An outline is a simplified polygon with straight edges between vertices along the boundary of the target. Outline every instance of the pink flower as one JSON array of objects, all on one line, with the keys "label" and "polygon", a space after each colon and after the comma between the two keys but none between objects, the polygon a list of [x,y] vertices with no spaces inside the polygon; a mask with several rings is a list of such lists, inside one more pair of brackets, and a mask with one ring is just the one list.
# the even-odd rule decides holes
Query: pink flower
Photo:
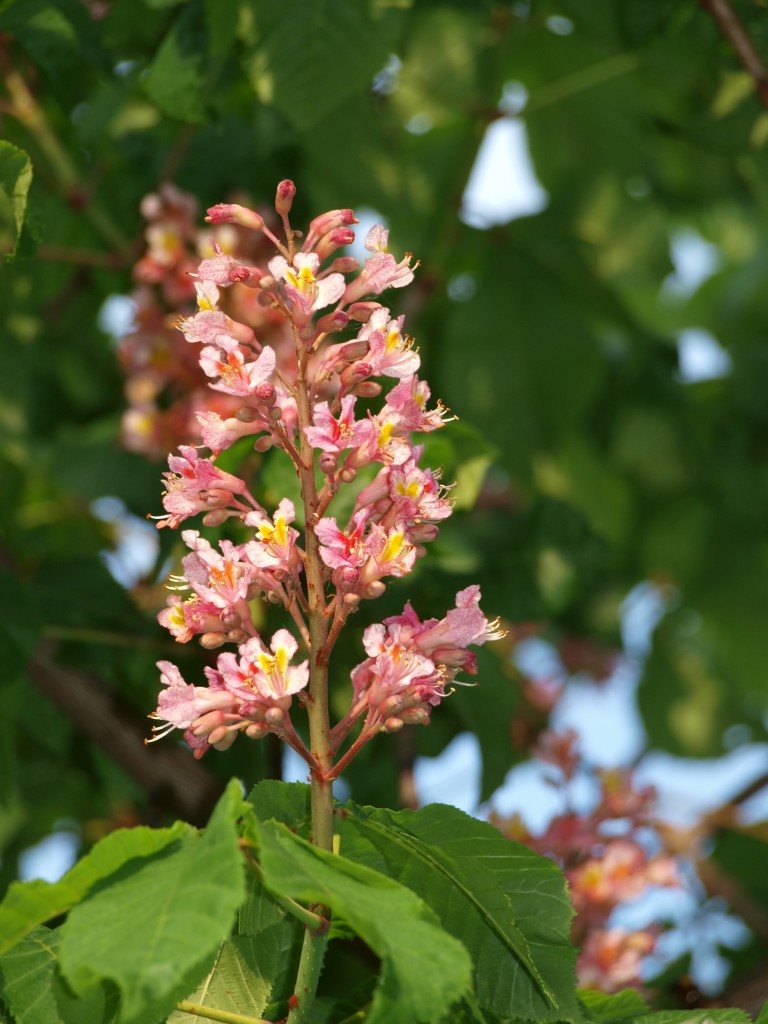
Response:
[{"label": "pink flower", "polygon": [[264,347],[256,360],[252,362],[246,362],[244,353],[237,341],[225,335],[218,335],[215,340],[215,346],[207,346],[202,349],[200,356],[200,364],[207,376],[221,378],[210,386],[214,389],[233,395],[244,397],[252,397],[259,385],[267,381],[274,371],[276,359],[274,350],[268,346]]},{"label": "pink flower", "polygon": [[384,375],[400,378],[412,375],[419,369],[420,357],[412,348],[412,340],[402,334],[403,316],[391,321],[389,310],[384,307],[378,307],[372,313],[368,321],[361,329],[357,337],[359,341],[367,341],[368,351],[365,357],[366,361],[372,365],[372,375]]},{"label": "pink flower", "polygon": [[345,449],[357,447],[360,442],[362,424],[355,421],[354,416],[355,396],[348,395],[341,399],[341,409],[338,420],[331,414],[328,402],[324,401],[316,404],[313,416],[313,426],[305,428],[305,434],[310,444],[314,447],[333,454],[338,454]]},{"label": "pink flower", "polygon": [[298,569],[298,560],[294,546],[299,532],[287,525],[295,520],[295,509],[293,503],[285,497],[280,502],[272,519],[260,512],[249,513],[244,520],[245,524],[256,528],[256,539],[245,544],[246,555],[251,563],[262,569],[273,571],[277,570],[285,574]]},{"label": "pink flower", "polygon": [[343,296],[343,305],[354,302],[367,294],[377,294],[389,287],[399,288],[408,285],[413,279],[413,270],[410,265],[412,257],[409,253],[398,263],[386,248],[388,240],[388,230],[381,225],[375,225],[366,236],[365,247],[374,254],[371,258],[367,259],[359,276],[347,286]]},{"label": "pink flower", "polygon": [[197,687],[187,684],[176,666],[166,661],[156,663],[161,672],[161,683],[168,688],[159,694],[158,709],[149,717],[161,722],[161,726],[152,726],[153,738],[144,742],[150,743],[162,738],[175,729],[187,729],[203,716],[216,712],[221,717],[222,711],[227,718],[226,712],[231,710],[235,702],[231,694],[202,687]]},{"label": "pink flower", "polygon": [[274,701],[289,697],[306,687],[309,679],[308,660],[296,666],[289,665],[299,646],[294,637],[284,628],[274,634],[268,650],[257,636],[250,639],[239,647],[240,661],[231,652],[220,655],[216,663],[224,685],[231,693],[244,700]]},{"label": "pink flower", "polygon": [[425,381],[419,381],[415,375],[404,379],[387,395],[387,407],[397,411],[403,431],[431,432],[443,426],[453,419],[440,401],[435,410],[427,410],[426,405],[431,394],[429,387]]},{"label": "pink flower", "polygon": [[233,502],[235,494],[247,493],[244,481],[215,467],[212,460],[201,458],[195,448],[188,446],[179,446],[180,456],[169,455],[168,459],[170,471],[163,474],[166,487],[163,497],[163,504],[168,515],[159,518],[158,527],[176,528],[186,519],[199,512],[226,507]]},{"label": "pink flower", "polygon": [[368,517],[368,511],[363,509],[353,515],[351,528],[346,532],[341,532],[334,517],[325,517],[316,524],[315,533],[321,545],[320,554],[324,563],[332,569],[358,569],[366,562],[368,555],[363,536]]},{"label": "pink flower", "polygon": [[480,646],[490,640],[501,639],[506,633],[500,628],[498,620],[489,621],[479,607],[480,587],[473,585],[457,593],[455,609],[450,610],[444,619],[421,622],[409,602],[401,615],[388,618],[385,623],[391,626],[397,625],[402,627],[403,636],[408,638],[415,648],[439,663],[452,667],[462,667],[474,674],[475,668],[475,658],[466,648],[470,645]]},{"label": "pink flower", "polygon": [[291,302],[293,317],[298,324],[307,324],[314,310],[321,309],[337,302],[344,293],[346,282],[342,274],[332,273],[324,277],[317,277],[320,260],[316,253],[296,253],[292,265],[282,256],[274,257],[269,264],[269,270],[273,277],[283,281],[286,294]]}]

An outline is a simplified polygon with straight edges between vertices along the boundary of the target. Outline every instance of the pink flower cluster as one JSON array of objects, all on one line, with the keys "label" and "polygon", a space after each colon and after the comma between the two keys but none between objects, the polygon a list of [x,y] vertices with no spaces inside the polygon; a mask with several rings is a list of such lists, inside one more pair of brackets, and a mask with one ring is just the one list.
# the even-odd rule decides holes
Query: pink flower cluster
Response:
[{"label": "pink flower cluster", "polygon": [[[189,685],[171,663],[159,662],[163,689],[156,713],[155,739],[179,728],[198,757],[211,745],[223,750],[240,733],[255,739],[273,731],[301,754],[315,773],[321,769],[290,721],[293,698],[306,705],[313,672],[322,670],[350,613],[384,592],[386,578],[408,575],[451,512],[451,501],[436,472],[420,465],[424,450],[411,436],[440,429],[450,418],[441,403],[430,406],[430,388],[418,375],[421,360],[402,324],[376,297],[385,289],[405,287],[414,277],[411,256],[398,260],[388,252],[388,230],[377,224],[364,239],[370,256],[362,263],[337,251],[354,240],[352,210],[333,210],[316,217],[303,235],[290,227],[289,217],[295,186],[281,182],[274,207],[284,229],[282,242],[259,212],[235,203],[211,207],[207,220],[216,227],[257,234],[261,244],[227,248],[218,239],[192,274],[197,311],[177,323],[185,342],[199,347],[199,364],[211,390],[226,399],[228,407],[197,410],[200,437],[209,454],[186,444],[170,457],[158,527],[176,528],[201,513],[203,525],[218,526],[233,518],[250,531],[247,540],[210,543],[192,528],[181,533],[188,550],[159,620],[180,643],[198,636],[206,649],[233,643],[238,651],[219,654],[205,687]],[[364,631],[366,659],[352,671],[352,706],[330,732],[334,756],[356,725],[358,735],[324,778],[332,779],[375,733],[427,722],[460,670],[475,674],[475,659],[468,649],[504,634],[479,608],[479,588],[461,590],[445,619],[422,622],[411,608]],[[287,497],[270,514],[252,494],[245,480],[216,466],[218,454],[248,436],[257,452],[280,448],[291,461],[301,485],[303,518]],[[279,629],[267,646],[254,625],[251,603],[260,597],[285,608],[297,634]],[[235,317],[224,296],[235,287],[254,294],[254,316]],[[341,520],[334,500],[355,479],[357,494],[349,517]],[[257,261],[246,255],[262,252],[266,242],[274,250]],[[391,384],[378,408],[369,405],[383,393],[385,380]],[[299,518],[307,523],[303,536],[292,524]],[[307,660],[293,665],[300,644]]]},{"label": "pink flower cluster", "polygon": [[[611,921],[615,910],[634,901],[653,887],[676,887],[681,884],[677,861],[666,853],[648,854],[647,843],[652,830],[651,808],[656,795],[651,787],[638,789],[629,770],[595,771],[601,792],[593,811],[580,815],[570,810],[553,818],[542,835],[530,835],[518,816],[506,819],[495,816],[491,819],[506,835],[559,862],[568,881],[576,913],[573,929],[573,942],[582,947],[576,966],[581,985],[611,993],[629,986],[643,988],[643,965],[653,953],[661,929],[654,926],[628,931]],[[562,733],[547,732],[541,735],[535,751],[542,760],[558,768],[558,774],[551,781],[566,792],[569,783],[587,768],[577,749],[576,734],[569,729]]]}]

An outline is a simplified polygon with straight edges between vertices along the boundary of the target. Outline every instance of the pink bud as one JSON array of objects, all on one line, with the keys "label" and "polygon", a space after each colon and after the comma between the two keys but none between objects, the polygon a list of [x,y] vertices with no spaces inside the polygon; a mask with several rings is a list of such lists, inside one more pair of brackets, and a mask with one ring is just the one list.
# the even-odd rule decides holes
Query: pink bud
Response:
[{"label": "pink bud", "polygon": [[358,223],[351,209],[339,209],[329,211],[315,218],[310,224],[307,242],[310,249],[316,240],[336,228],[346,225]]},{"label": "pink bud", "polygon": [[269,406],[274,404],[276,396],[276,391],[274,385],[269,382],[263,382],[258,385],[254,393],[256,398],[261,402]]},{"label": "pink bud", "polygon": [[263,218],[258,213],[245,207],[235,204],[218,204],[208,209],[205,221],[212,223],[233,223],[256,230],[262,230],[264,226]]},{"label": "pink bud", "polygon": [[400,731],[403,727],[404,723],[402,719],[395,717],[389,717],[382,723],[381,730],[387,733],[394,733]]},{"label": "pink bud", "polygon": [[216,509],[216,510],[206,513],[202,521],[205,526],[218,526],[224,523],[231,515],[230,511],[226,509]]},{"label": "pink bud", "polygon": [[362,398],[373,398],[378,397],[381,393],[382,389],[381,385],[373,381],[362,381],[354,388],[352,393]]},{"label": "pink bud", "polygon": [[391,715],[399,712],[403,709],[405,701],[400,695],[391,695],[382,702],[379,708],[379,712],[383,717],[387,717]]},{"label": "pink bud", "polygon": [[399,714],[404,724],[423,725],[428,725],[430,720],[429,713],[423,706],[417,706],[412,708],[406,709]]},{"label": "pink bud", "polygon": [[227,641],[238,644],[244,643],[250,636],[241,628],[230,630],[227,634]]},{"label": "pink bud", "polygon": [[352,257],[337,257],[330,266],[329,272],[336,272],[344,274],[354,272],[359,269],[360,265],[359,261]]},{"label": "pink bud", "polygon": [[437,525],[433,523],[423,523],[408,529],[408,535],[410,540],[417,543],[434,541],[439,534],[439,529]]},{"label": "pink bud", "polygon": [[246,737],[253,739],[261,739],[269,733],[269,727],[264,723],[260,722],[248,726],[245,731]]},{"label": "pink bud", "polygon": [[318,330],[322,333],[333,333],[342,329],[347,326],[349,319],[348,315],[344,312],[340,310],[335,310],[319,319],[317,326]]},{"label": "pink bud", "polygon": [[218,632],[210,632],[203,634],[200,638],[200,643],[202,647],[208,650],[213,650],[223,645],[227,639],[224,633]]},{"label": "pink bud", "polygon": [[359,578],[360,574],[358,569],[350,566],[346,566],[338,570],[338,576],[341,583],[348,586],[352,586],[356,584]]},{"label": "pink bud", "polygon": [[337,466],[338,456],[336,453],[328,452],[322,452],[318,459],[318,464],[321,471],[326,475],[328,475],[334,472]]},{"label": "pink bud", "polygon": [[270,725],[277,728],[283,724],[285,715],[281,709],[276,707],[270,707],[265,714],[265,721]]},{"label": "pink bud", "polygon": [[376,309],[381,308],[381,304],[373,301],[354,302],[348,309],[348,313],[350,318],[362,323],[367,323],[373,313]]},{"label": "pink bud", "polygon": [[364,380],[371,375],[373,368],[370,363],[364,361],[360,361],[347,366],[340,375],[341,389],[345,391]]},{"label": "pink bud", "polygon": [[261,453],[265,453],[273,447],[274,442],[271,436],[267,435],[263,435],[254,442],[253,449]]},{"label": "pink bud", "polygon": [[345,465],[340,472],[339,476],[342,482],[347,484],[352,482],[355,480],[357,473],[355,469]]},{"label": "pink bud", "polygon": [[286,179],[278,184],[276,191],[275,207],[278,214],[282,217],[289,213],[296,193],[296,187],[292,180]]},{"label": "pink bud", "polygon": [[324,260],[339,247],[352,244],[355,239],[355,233],[351,228],[341,227],[333,230],[323,236],[316,245],[315,250],[320,259]]},{"label": "pink bud", "polygon": [[242,406],[236,413],[236,419],[241,422],[248,423],[253,422],[260,418],[260,414],[256,410],[246,406]]}]

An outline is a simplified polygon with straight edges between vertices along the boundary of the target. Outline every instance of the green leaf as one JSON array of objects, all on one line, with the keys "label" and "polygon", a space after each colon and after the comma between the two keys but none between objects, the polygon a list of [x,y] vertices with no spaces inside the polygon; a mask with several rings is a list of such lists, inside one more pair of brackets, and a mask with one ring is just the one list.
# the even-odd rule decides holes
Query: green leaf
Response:
[{"label": "green leaf", "polygon": [[592,990],[584,990],[579,992],[579,1000],[585,1012],[586,1020],[591,1024],[613,1024],[618,1021],[623,1021],[627,1016],[647,1012],[647,1005],[637,991],[632,989],[628,989],[612,995]]},{"label": "green leaf", "polygon": [[273,104],[300,131],[318,122],[350,97],[371,88],[374,79],[393,49],[400,21],[397,11],[378,10],[372,2],[336,3],[331,0],[295,0],[288,19],[278,4],[263,4],[251,0],[250,9],[255,19],[248,35],[251,48],[246,60],[246,68],[254,88],[262,103]]},{"label": "green leaf", "polygon": [[366,1024],[434,1022],[466,991],[470,983],[471,963],[463,945],[441,929],[433,912],[408,888],[365,866],[320,850],[296,836],[283,824],[253,822],[260,848],[260,859],[268,886],[275,891],[301,901],[319,902],[342,916],[347,923],[382,960],[382,974]]},{"label": "green leaf", "polygon": [[192,123],[202,123],[208,119],[205,89],[207,54],[207,34],[204,9],[200,0],[190,0],[168,32],[147,72],[144,84],[147,94],[165,113],[180,120]]},{"label": "green leaf", "polygon": [[188,827],[179,822],[171,828],[156,830],[145,827],[118,830],[109,834],[56,883],[38,880],[22,883],[12,883],[0,907],[0,953],[7,950],[38,925],[67,912],[83,898],[96,883],[108,877],[135,859],[150,857],[180,838]]},{"label": "green leaf", "polygon": [[117,992],[107,992],[100,986],[89,991],[84,998],[75,1001],[58,975],[58,949],[61,929],[36,928],[11,950],[0,957],[0,970],[3,982],[3,995],[14,1015],[16,1024],[109,1024],[116,1019]]},{"label": "green leaf", "polygon": [[27,202],[27,196],[32,178],[32,164],[30,158],[24,151],[5,141],[0,141],[0,251],[8,261],[14,258],[22,231]]},{"label": "green leaf", "polygon": [[577,1021],[581,1017],[575,997],[574,966],[575,950],[571,949],[569,935],[572,910],[562,874],[555,864],[504,838],[496,829],[449,806],[433,805],[418,812],[351,808],[341,822],[342,848],[351,859],[369,864],[403,882],[424,898],[440,917],[447,931],[463,941],[475,963],[475,989],[480,1006],[492,1012],[535,1020]]},{"label": "green leaf", "polygon": [[[224,942],[208,975],[193,993],[186,998],[190,1002],[218,1010],[258,1017],[262,1015],[272,997],[276,982],[285,972],[286,961],[292,966],[291,953],[297,928],[289,920],[264,931],[257,936],[236,936]],[[200,1016],[183,1011],[174,1011],[168,1019],[168,1024],[199,1024]]]},{"label": "green leaf", "polygon": [[121,991],[121,1021],[125,1024],[151,1024],[165,1019],[177,1001],[185,996],[207,973],[219,947],[230,930],[237,909],[244,896],[243,861],[239,848],[236,820],[242,810],[241,784],[233,780],[218,803],[203,836],[188,837],[178,848],[124,871],[73,910],[62,930],[61,962],[64,975],[75,993],[81,996],[102,979],[112,979]]},{"label": "green leaf", "polygon": [[295,830],[303,823],[310,821],[310,787],[302,783],[288,783],[272,780],[263,780],[254,786],[247,799],[254,809],[257,817],[262,821],[275,820],[288,825]]}]

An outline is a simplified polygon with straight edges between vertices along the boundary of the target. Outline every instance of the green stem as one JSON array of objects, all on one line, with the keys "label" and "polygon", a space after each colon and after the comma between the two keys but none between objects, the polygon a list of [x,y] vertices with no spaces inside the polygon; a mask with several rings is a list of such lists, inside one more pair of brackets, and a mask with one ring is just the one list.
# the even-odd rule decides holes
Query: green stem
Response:
[{"label": "green stem", "polygon": [[[328,932],[329,921],[324,917],[306,908],[291,898],[269,890],[273,899],[289,913],[300,921],[312,932],[319,936]],[[246,860],[251,870],[264,886],[264,874],[262,868],[246,850]]]},{"label": "green stem", "polygon": [[[329,621],[324,586],[324,571],[314,527],[318,517],[318,498],[315,477],[315,454],[305,435],[305,428],[311,424],[311,406],[307,381],[308,349],[296,334],[297,370],[296,397],[301,444],[297,466],[300,478],[305,517],[305,572],[309,635],[309,698],[307,704],[311,752],[314,763],[310,765],[311,840],[318,848],[328,851],[333,850],[333,784],[329,777],[333,763],[333,750],[330,733],[327,665],[320,655],[328,637]],[[309,1024],[315,999],[328,937],[328,933],[320,934],[307,928],[305,932],[292,1005],[286,1024]],[[324,918],[330,919],[329,909],[317,905],[312,910]]]},{"label": "green stem", "polygon": [[264,1019],[213,1008],[189,1002],[185,1000],[178,1003],[176,1008],[177,1010],[227,1024],[271,1024]]}]

